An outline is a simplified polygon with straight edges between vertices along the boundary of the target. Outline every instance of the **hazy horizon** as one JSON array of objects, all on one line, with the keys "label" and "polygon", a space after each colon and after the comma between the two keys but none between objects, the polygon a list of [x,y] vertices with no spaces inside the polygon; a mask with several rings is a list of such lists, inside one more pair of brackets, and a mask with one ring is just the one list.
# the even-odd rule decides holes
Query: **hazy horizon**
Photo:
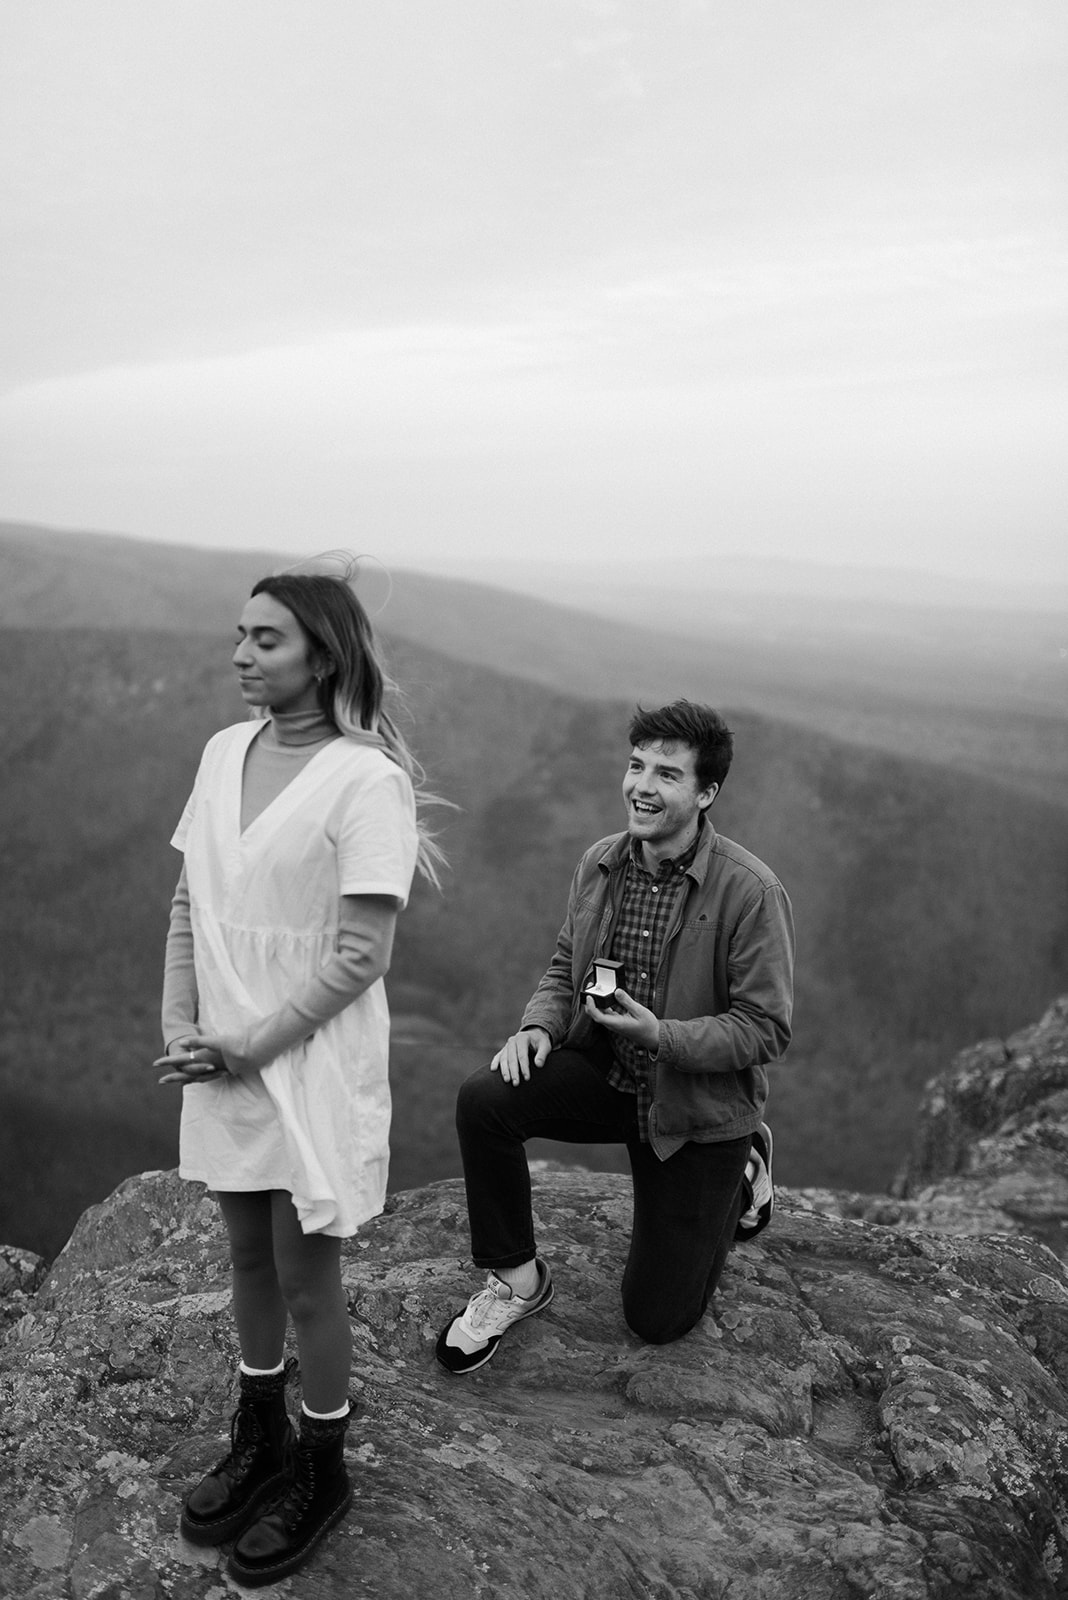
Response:
[{"label": "hazy horizon", "polygon": [[198,0],[171,10],[120,0],[29,7],[1,0],[0,169],[5,221],[0,279],[7,315],[0,350],[0,518],[216,548],[312,552],[340,544],[414,570],[619,562],[636,570],[742,560],[935,575],[967,588],[1006,584],[1024,592],[1068,583],[1065,325],[1068,12],[1058,0],[879,0],[871,5],[709,0],[551,0],[529,9],[480,0],[354,8],[342,0]]},{"label": "hazy horizon", "polygon": [[[252,541],[244,546],[98,528],[84,528],[12,520],[0,514],[0,539],[21,536],[142,544],[216,557],[262,554],[265,573],[307,563],[310,570],[337,568],[337,557],[355,558],[360,574],[357,585],[374,614],[388,604],[393,581],[408,574],[474,584],[619,619],[646,594],[660,602],[683,596],[690,611],[700,597],[715,598],[716,592],[741,600],[771,597],[790,606],[800,617],[807,602],[824,603],[846,614],[847,606],[871,602],[892,616],[895,608],[946,614],[991,611],[1039,614],[1063,623],[1064,653],[1068,653],[1068,582],[996,581],[929,568],[853,562],[832,563],[786,555],[748,555],[733,549],[699,563],[692,559],[642,564],[632,558],[591,558],[580,548],[551,558],[455,555],[439,549],[417,560],[393,560],[355,540],[344,546],[281,549]],[[671,619],[660,612],[655,620],[662,626]]]},{"label": "hazy horizon", "polygon": [[[482,558],[435,550],[418,561],[392,561],[355,540],[344,546],[281,549],[256,542],[245,545],[170,538],[113,529],[70,527],[14,520],[0,515],[0,537],[15,534],[164,547],[207,556],[261,555],[272,565],[264,571],[283,570],[283,564],[338,567],[337,557],[355,558],[360,571],[359,586],[373,612],[386,605],[393,580],[407,574],[450,580],[542,599],[577,610],[619,616],[619,604],[647,592],[652,603],[684,594],[689,601],[721,591],[739,598],[769,595],[801,605],[808,599],[844,605],[861,602],[923,610],[966,613],[973,611],[1033,612],[1063,618],[1068,630],[1068,577],[1061,583],[1000,582],[928,568],[840,562],[832,563],[792,556],[753,556],[730,550],[697,566],[692,559],[644,563],[629,557],[591,558],[580,549],[541,558],[492,554]],[[668,626],[671,619],[661,614],[650,620]]]}]

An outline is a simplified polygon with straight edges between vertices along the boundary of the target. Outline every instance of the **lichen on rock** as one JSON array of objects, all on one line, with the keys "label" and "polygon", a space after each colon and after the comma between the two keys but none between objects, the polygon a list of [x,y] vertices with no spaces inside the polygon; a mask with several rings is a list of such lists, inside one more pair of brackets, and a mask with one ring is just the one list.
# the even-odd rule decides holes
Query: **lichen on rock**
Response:
[{"label": "lichen on rock", "polygon": [[1056,1000],[1039,1021],[1004,1040],[986,1041],[960,1053],[947,1069],[928,1085],[920,1108],[912,1152],[893,1189],[911,1207],[912,1219],[952,1227],[973,1218],[998,1231],[1025,1232],[1044,1241],[1062,1257],[1068,1256],[1068,995]]},{"label": "lichen on rock", "polygon": [[[558,1295],[550,1312],[512,1332],[490,1365],[468,1379],[450,1379],[433,1361],[435,1333],[473,1286],[464,1246],[462,1185],[452,1181],[401,1194],[345,1248],[344,1279],[356,1336],[353,1388],[360,1408],[348,1442],[357,1505],[283,1595],[388,1597],[718,1600],[960,1597],[1032,1600],[1064,1593],[1067,1387],[1068,1275],[1050,1251],[1028,1239],[938,1235],[825,1216],[787,1193],[761,1240],[733,1252],[713,1310],[690,1336],[668,1347],[644,1347],[623,1325],[618,1290],[629,1221],[629,1182],[618,1176],[548,1169],[534,1176],[540,1247],[553,1262]],[[0,1495],[4,1576],[13,1593],[68,1600],[219,1600],[227,1589],[216,1551],[193,1550],[176,1533],[181,1492],[220,1452],[234,1395],[235,1338],[229,1310],[227,1251],[213,1201],[170,1173],[133,1179],[87,1216],[0,1351],[7,1474]]]}]

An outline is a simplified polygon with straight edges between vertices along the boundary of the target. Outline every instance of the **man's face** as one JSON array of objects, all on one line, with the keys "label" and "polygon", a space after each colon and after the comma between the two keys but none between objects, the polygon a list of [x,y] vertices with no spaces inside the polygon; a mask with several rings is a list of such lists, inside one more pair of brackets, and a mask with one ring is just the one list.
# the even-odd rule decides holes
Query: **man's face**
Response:
[{"label": "man's face", "polygon": [[692,746],[678,741],[654,741],[633,747],[622,785],[630,835],[649,847],[650,853],[662,859],[669,859],[687,848],[696,833],[700,814],[714,799],[718,785],[700,789],[695,771],[695,752]]}]

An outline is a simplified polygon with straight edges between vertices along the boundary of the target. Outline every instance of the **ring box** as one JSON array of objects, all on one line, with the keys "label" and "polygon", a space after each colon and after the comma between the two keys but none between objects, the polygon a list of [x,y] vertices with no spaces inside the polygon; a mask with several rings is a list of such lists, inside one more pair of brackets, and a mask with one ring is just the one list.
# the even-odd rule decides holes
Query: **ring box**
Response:
[{"label": "ring box", "polygon": [[598,1009],[606,1009],[612,1004],[617,990],[625,987],[625,968],[623,962],[597,957],[583,987],[583,994],[591,998]]}]

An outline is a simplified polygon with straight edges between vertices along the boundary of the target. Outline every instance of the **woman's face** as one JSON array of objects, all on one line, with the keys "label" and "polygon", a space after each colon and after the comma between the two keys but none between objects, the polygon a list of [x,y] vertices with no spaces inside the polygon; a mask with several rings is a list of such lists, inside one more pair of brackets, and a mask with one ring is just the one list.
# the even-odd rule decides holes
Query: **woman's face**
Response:
[{"label": "woman's face", "polygon": [[268,593],[258,593],[245,604],[237,629],[238,641],[232,658],[242,695],[247,704],[283,713],[315,710],[319,704],[316,670],[322,670],[323,662],[311,649],[308,637],[292,612]]}]

